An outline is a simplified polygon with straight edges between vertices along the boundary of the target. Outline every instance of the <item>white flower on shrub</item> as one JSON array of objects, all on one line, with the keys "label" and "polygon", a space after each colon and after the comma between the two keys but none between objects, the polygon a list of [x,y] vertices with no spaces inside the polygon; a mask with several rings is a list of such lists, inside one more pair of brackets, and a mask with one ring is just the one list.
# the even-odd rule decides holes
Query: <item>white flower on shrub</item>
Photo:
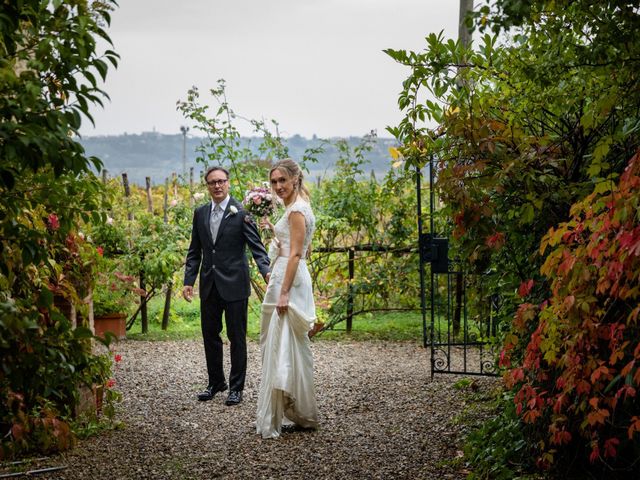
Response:
[{"label": "white flower on shrub", "polygon": [[203,199],[204,197],[204,193],[200,192],[198,192],[193,195],[194,200],[198,201]]},{"label": "white flower on shrub", "polygon": [[113,217],[107,216],[106,223],[108,225],[112,225],[114,221]]}]

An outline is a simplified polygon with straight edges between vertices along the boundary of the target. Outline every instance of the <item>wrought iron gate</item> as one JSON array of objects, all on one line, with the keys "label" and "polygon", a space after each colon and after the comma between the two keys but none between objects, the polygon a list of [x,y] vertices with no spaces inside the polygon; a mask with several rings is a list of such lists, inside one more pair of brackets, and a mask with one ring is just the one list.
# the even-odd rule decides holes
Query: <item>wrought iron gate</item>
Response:
[{"label": "wrought iron gate", "polygon": [[501,304],[500,296],[494,292],[483,291],[486,275],[470,275],[465,273],[460,262],[452,261],[449,257],[449,242],[447,237],[436,235],[434,223],[434,210],[435,194],[434,189],[433,158],[429,163],[429,216],[428,231],[424,231],[422,208],[421,182],[422,170],[416,169],[416,180],[420,258],[421,305],[423,325],[423,345],[430,348],[431,375],[438,373],[493,376],[497,374],[495,362],[496,354],[492,341],[495,337],[498,326],[498,315]]}]

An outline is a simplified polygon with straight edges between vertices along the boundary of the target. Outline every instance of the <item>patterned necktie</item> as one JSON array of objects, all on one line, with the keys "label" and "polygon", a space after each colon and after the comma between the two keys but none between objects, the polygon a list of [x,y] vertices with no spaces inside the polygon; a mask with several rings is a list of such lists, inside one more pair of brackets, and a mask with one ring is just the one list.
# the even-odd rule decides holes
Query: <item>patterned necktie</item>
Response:
[{"label": "patterned necktie", "polygon": [[210,224],[210,228],[213,242],[215,243],[220,223],[223,211],[219,204],[216,204],[211,214]]}]

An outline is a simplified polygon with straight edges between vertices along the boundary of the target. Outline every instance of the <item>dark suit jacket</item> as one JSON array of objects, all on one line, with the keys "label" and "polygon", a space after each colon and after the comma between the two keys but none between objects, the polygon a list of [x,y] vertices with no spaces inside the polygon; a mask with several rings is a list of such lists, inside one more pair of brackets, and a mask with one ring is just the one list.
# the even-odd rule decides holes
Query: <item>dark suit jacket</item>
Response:
[{"label": "dark suit jacket", "polygon": [[[200,270],[200,279],[199,290],[201,299],[207,299],[214,282],[221,297],[227,301],[236,301],[248,298],[251,292],[250,285],[250,276],[246,248],[248,246],[263,278],[269,271],[269,258],[258,232],[257,227],[241,204],[231,197],[220,224],[215,242],[211,239],[210,226],[211,202],[196,208],[194,213],[191,240],[186,260],[184,285],[193,285]],[[229,210],[232,205],[238,210],[235,215]]]}]

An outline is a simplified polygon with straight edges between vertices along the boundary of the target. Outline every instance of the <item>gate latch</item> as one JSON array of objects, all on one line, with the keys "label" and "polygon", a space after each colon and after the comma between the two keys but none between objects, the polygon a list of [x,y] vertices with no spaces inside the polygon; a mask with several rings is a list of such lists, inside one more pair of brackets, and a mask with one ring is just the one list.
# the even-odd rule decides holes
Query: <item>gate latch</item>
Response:
[{"label": "gate latch", "polygon": [[434,273],[448,273],[449,268],[448,261],[448,238],[443,238],[435,237],[430,233],[424,233],[420,235],[421,260],[426,263],[429,262]]}]

